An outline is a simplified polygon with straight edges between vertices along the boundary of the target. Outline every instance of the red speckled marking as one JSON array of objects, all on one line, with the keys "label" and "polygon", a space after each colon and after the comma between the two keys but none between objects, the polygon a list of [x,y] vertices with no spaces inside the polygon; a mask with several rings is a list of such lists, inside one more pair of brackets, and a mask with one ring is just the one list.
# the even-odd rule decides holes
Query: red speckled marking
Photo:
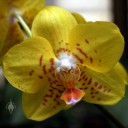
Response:
[{"label": "red speckled marking", "polygon": [[82,51],[83,50],[77,47],[76,49],[83,55],[84,55],[84,57],[88,58],[87,54],[86,53]]},{"label": "red speckled marking", "polygon": [[65,48],[59,48],[57,51],[57,53],[64,52],[70,52],[70,50]]},{"label": "red speckled marking", "polygon": [[86,83],[82,83],[82,86],[86,85],[84,84]]},{"label": "red speckled marking", "polygon": [[[87,78],[86,70],[83,72],[81,72],[80,78],[81,82],[80,80],[81,84],[80,89],[85,91],[85,94],[87,93],[88,96],[93,99],[96,98],[96,100],[101,101],[99,100],[104,100],[106,99],[102,99],[105,97],[101,97],[103,92],[105,94],[110,93],[111,89],[108,85],[102,85],[102,84],[97,82],[97,80],[96,82],[94,78],[93,80],[90,76],[88,77]],[[87,89],[89,91],[86,92]],[[89,83],[89,87],[88,85]]]},{"label": "red speckled marking", "polygon": [[52,73],[52,77],[56,78],[55,77],[55,74]]},{"label": "red speckled marking", "polygon": [[109,89],[108,88],[107,93],[111,92],[111,89]]},{"label": "red speckled marking", "polygon": [[89,42],[86,38],[85,41],[88,45],[89,43]]},{"label": "red speckled marking", "polygon": [[[56,80],[54,79],[52,80],[49,76],[48,78],[49,84],[49,88],[47,94],[45,94],[45,97],[44,95],[42,105],[48,106],[47,105],[50,101],[50,99],[53,103],[54,101],[54,104],[51,104],[52,109],[53,108],[56,108],[58,106],[62,103],[60,100],[60,98],[62,94],[65,89],[64,86],[58,84],[60,83]],[[57,86],[58,85],[60,86]]]},{"label": "red speckled marking", "polygon": [[93,63],[93,58],[90,57],[90,62]]},{"label": "red speckled marking", "polygon": [[84,90],[87,90],[88,88],[89,87],[85,87]]},{"label": "red speckled marking", "polygon": [[99,101],[102,99],[100,98],[96,99]]},{"label": "red speckled marking", "polygon": [[83,75],[82,78],[84,80],[86,76],[87,75]]},{"label": "red speckled marking", "polygon": [[51,58],[50,61],[50,65],[49,72],[52,72],[54,69],[54,58]]},{"label": "red speckled marking", "polygon": [[90,92],[90,95],[93,95],[94,93],[95,92]]},{"label": "red speckled marking", "polygon": [[91,91],[94,91],[94,89],[95,88],[91,87]]},{"label": "red speckled marking", "polygon": [[42,66],[43,55],[41,55],[39,62],[40,66]]},{"label": "red speckled marking", "polygon": [[80,46],[80,44],[78,43],[75,45]]},{"label": "red speckled marking", "polygon": [[88,82],[88,84],[89,86],[92,82],[92,78],[90,78]]},{"label": "red speckled marking", "polygon": [[97,53],[97,50],[94,50],[95,53]]},{"label": "red speckled marking", "polygon": [[66,45],[69,45],[69,43],[66,43]]},{"label": "red speckled marking", "polygon": [[99,59],[99,62],[101,62],[101,59]]},{"label": "red speckled marking", "polygon": [[83,61],[78,55],[77,55],[73,53],[73,55],[82,65]]},{"label": "red speckled marking", "polygon": [[90,96],[93,98],[94,98],[94,95]]},{"label": "red speckled marking", "polygon": [[29,75],[32,76],[34,72],[34,70],[33,70],[29,72]]},{"label": "red speckled marking", "polygon": [[48,81],[51,81],[51,78],[48,77]]},{"label": "red speckled marking", "polygon": [[39,79],[43,79],[43,78],[40,74],[39,77],[38,75]]},{"label": "red speckled marking", "polygon": [[44,64],[43,69],[44,74],[46,74],[46,66]]},{"label": "red speckled marking", "polygon": [[102,89],[102,85],[100,85],[99,84],[98,89]]},{"label": "red speckled marking", "polygon": [[96,83],[95,81],[94,86],[97,87],[98,85],[97,81]]},{"label": "red speckled marking", "polygon": [[50,86],[52,89],[57,91],[61,93],[64,91],[57,89],[59,88],[53,87],[53,85],[52,84],[54,83],[52,83]]},{"label": "red speckled marking", "polygon": [[84,81],[87,81],[88,79],[88,77],[85,77]]},{"label": "red speckled marking", "polygon": [[83,72],[82,71],[80,76],[81,78],[84,73],[85,72]]}]

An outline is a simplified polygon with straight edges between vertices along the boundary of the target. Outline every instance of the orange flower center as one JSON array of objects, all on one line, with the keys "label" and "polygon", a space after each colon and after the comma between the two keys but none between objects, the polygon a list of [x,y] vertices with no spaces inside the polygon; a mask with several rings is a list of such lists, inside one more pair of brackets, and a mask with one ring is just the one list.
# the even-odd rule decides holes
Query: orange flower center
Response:
[{"label": "orange flower center", "polygon": [[61,84],[64,86],[65,86],[66,90],[65,90],[60,98],[61,99],[65,101],[67,105],[68,104],[74,104],[80,100],[84,95],[85,93],[81,90],[77,88],[76,89],[76,85],[80,77],[80,70],[78,66],[74,64],[70,63],[71,62],[67,60],[69,59],[65,59],[61,61],[63,62],[59,64],[61,65],[60,66],[56,68],[55,73],[56,78],[60,83]]}]

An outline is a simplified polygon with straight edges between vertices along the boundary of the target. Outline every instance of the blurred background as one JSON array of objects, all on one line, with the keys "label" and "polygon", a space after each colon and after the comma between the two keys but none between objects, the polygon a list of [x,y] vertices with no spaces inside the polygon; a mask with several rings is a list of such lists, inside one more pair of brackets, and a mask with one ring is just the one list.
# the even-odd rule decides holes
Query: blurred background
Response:
[{"label": "blurred background", "polygon": [[[99,109],[99,106],[83,102],[82,101],[70,109],[65,111],[65,109],[54,116],[46,120],[41,122],[31,121],[25,118],[22,111],[22,104],[21,97],[22,93],[16,89],[11,86],[4,78],[3,76],[2,67],[0,70],[0,128],[8,127],[9,128],[20,128],[18,127],[27,128],[119,128],[123,127],[123,126],[117,125],[119,126],[116,125],[108,118],[103,110]],[[127,27],[128,19],[128,4],[127,0],[46,0],[46,4],[49,5],[54,5],[63,7],[68,10],[72,12],[76,12],[84,16],[87,21],[111,21],[118,25],[119,28],[124,37],[125,41],[125,48],[121,61],[124,66],[128,71],[128,38],[127,34],[128,26]],[[113,106],[103,106],[111,113],[123,124],[124,128],[128,128],[128,90],[126,87],[126,94],[124,98],[117,104]]]}]

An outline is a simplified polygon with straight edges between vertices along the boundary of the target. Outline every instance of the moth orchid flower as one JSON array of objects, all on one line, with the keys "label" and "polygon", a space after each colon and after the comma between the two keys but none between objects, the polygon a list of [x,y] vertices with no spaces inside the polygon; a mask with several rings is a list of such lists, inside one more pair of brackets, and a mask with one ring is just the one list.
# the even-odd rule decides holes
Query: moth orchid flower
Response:
[{"label": "moth orchid flower", "polygon": [[24,35],[22,30],[18,24],[18,22],[14,16],[13,17],[13,13],[18,13],[16,14],[21,15],[29,27],[31,27],[32,22],[37,13],[43,8],[45,0],[12,0],[0,0],[0,6],[1,10],[0,11],[0,27],[1,25],[0,32],[0,66],[2,63],[4,54],[8,51],[8,49],[15,45],[15,44],[19,43],[24,40]]},{"label": "moth orchid flower", "polygon": [[34,20],[32,26],[32,37],[25,40],[21,43],[11,48],[7,53],[4,58],[4,73],[8,81],[15,87],[23,91],[23,109],[26,116],[30,119],[40,121],[46,119],[50,117],[61,110],[64,109],[67,104],[71,105],[75,104],[82,99],[83,100],[92,103],[106,105],[112,105],[116,103],[121,100],[124,95],[125,82],[124,78],[120,75],[120,71],[122,71],[122,68],[118,69],[121,65],[116,65],[120,58],[122,54],[124,47],[124,40],[117,26],[110,22],[87,22],[82,24],[78,24],[72,14],[66,10],[62,8],[53,6],[47,6],[40,12],[38,14]]}]

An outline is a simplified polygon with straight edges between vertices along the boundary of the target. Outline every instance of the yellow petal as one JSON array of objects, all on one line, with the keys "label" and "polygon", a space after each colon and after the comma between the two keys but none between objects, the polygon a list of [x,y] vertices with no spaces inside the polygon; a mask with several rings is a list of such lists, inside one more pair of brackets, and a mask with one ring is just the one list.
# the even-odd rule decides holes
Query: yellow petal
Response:
[{"label": "yellow petal", "polygon": [[74,17],[67,11],[62,8],[57,7],[53,6],[47,6],[49,7],[45,7],[36,17],[33,22],[32,27],[32,35],[35,36],[41,36],[47,39],[51,44],[56,55],[60,54],[62,52],[67,52],[69,47],[69,43],[71,43],[68,41],[69,35],[69,33],[72,29],[77,23]]},{"label": "yellow petal", "polygon": [[99,73],[91,70],[86,67],[81,67],[81,76],[78,85],[80,88],[80,89],[84,90],[85,94],[83,98],[83,100],[91,103],[107,105],[112,105],[118,102],[123,98],[125,91],[125,85],[123,80],[118,71],[118,69],[119,68],[115,67],[110,71],[107,73]]},{"label": "yellow petal", "polygon": [[25,93],[23,93],[23,103],[22,101],[23,106],[23,110],[26,117],[30,119],[38,121],[42,121],[52,116],[61,110],[65,107],[65,103],[61,100],[60,99],[61,94],[57,88],[56,89],[56,90],[52,88],[50,89],[49,90],[44,88],[40,93],[31,94]]},{"label": "yellow petal", "polygon": [[13,46],[16,44],[17,44],[24,40],[24,36],[22,31],[20,27],[17,23],[12,23],[14,24],[10,24],[8,32],[6,36],[6,38],[3,44],[2,48],[0,52],[0,64],[2,64],[3,58],[3,57],[8,50]]},{"label": "yellow petal", "polygon": [[70,35],[70,39],[69,39],[71,46],[71,51],[73,52],[74,58],[75,56],[77,60],[84,65],[96,71],[101,72],[106,72],[112,68],[117,62],[120,58],[122,54],[124,47],[124,40],[117,26],[114,24],[110,22],[86,22],[86,24],[80,25],[82,24],[77,25],[72,31]]},{"label": "yellow petal", "polygon": [[125,84],[128,84],[128,75],[126,70],[122,64],[121,63],[117,63],[116,66],[115,66],[118,72],[124,81]]},{"label": "yellow petal", "polygon": [[16,45],[10,49],[7,53],[4,58],[3,64],[4,66],[4,74],[8,81],[15,87],[25,92],[32,93],[36,92],[43,88],[43,87],[47,85],[48,81],[48,79],[47,75],[51,74],[51,71],[53,71],[54,63],[56,59],[51,46],[47,40],[41,37],[34,37],[23,41],[21,44]]},{"label": "yellow petal", "polygon": [[75,18],[78,24],[81,23],[86,23],[86,21],[83,16],[77,13],[72,13],[72,14]]}]

